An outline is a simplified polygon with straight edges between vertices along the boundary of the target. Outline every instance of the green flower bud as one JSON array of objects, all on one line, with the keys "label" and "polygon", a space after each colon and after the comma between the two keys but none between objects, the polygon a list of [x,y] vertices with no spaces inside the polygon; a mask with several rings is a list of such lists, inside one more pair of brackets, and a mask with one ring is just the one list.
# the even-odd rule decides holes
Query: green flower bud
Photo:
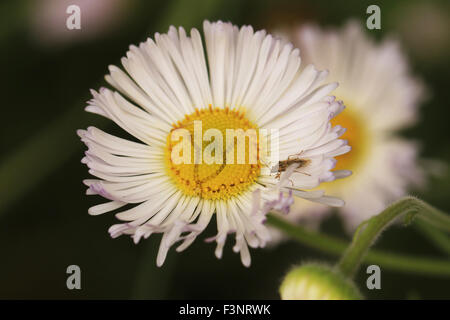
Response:
[{"label": "green flower bud", "polygon": [[362,297],[359,291],[352,281],[346,278],[336,270],[326,265],[312,263],[308,263],[298,267],[293,268],[286,276],[283,281],[280,288],[280,295],[283,300],[352,300],[361,299]]}]

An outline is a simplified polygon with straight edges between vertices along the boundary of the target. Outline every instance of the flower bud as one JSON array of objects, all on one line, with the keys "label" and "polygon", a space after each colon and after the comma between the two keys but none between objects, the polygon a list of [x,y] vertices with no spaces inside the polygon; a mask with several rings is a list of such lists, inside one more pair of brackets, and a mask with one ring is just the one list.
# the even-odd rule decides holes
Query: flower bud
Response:
[{"label": "flower bud", "polygon": [[293,268],[286,276],[283,281],[279,290],[282,300],[354,300],[362,298],[361,294],[352,281],[346,278],[336,270],[326,265],[312,263],[308,263],[298,267]]}]

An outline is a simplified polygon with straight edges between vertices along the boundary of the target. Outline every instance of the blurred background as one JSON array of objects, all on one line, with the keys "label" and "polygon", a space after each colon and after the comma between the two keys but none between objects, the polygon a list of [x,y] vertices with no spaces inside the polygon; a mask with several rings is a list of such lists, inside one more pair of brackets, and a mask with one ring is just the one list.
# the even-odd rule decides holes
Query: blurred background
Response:
[{"label": "blurred background", "polygon": [[[422,78],[429,91],[429,98],[422,106],[419,124],[401,134],[421,141],[423,158],[439,160],[444,165],[450,163],[450,150],[448,125],[450,101],[448,52],[450,45],[450,9],[448,1],[367,1],[209,0],[82,0],[3,0],[0,5],[1,84],[0,185],[0,299],[31,298],[104,299],[152,298],[157,299],[241,299],[279,299],[278,288],[284,274],[293,265],[303,261],[320,260],[334,262],[337,258],[303,246],[293,241],[287,241],[273,248],[252,250],[252,266],[248,269],[242,266],[238,255],[232,253],[230,240],[221,261],[214,257],[214,245],[200,240],[216,232],[213,223],[190,249],[180,254],[170,251],[164,267],[156,268],[156,254],[161,236],[154,236],[136,246],[127,236],[112,240],[106,230],[116,221],[112,213],[92,218],[87,213],[87,208],[101,201],[99,197],[87,197],[81,180],[88,177],[87,169],[80,162],[85,148],[76,135],[76,129],[96,125],[113,133],[122,134],[107,121],[83,111],[86,101],[90,98],[89,89],[107,85],[103,78],[109,64],[119,64],[130,44],[137,44],[157,32],[166,32],[169,26],[200,27],[203,19],[230,21],[238,25],[251,24],[256,29],[278,30],[314,21],[324,26],[342,25],[350,18],[356,18],[364,22],[367,17],[366,8],[373,3],[381,7],[382,30],[368,31],[373,38],[380,38],[388,34],[398,37],[409,57],[414,74]],[[364,266],[355,281],[367,298],[409,299],[450,298],[450,279],[389,271],[382,268],[382,290],[365,289],[366,275]],[[448,259],[415,228],[392,227],[375,246],[390,251]],[[446,170],[431,178],[426,189],[411,192],[446,212],[450,212],[450,173]],[[66,289],[66,268],[73,263],[81,268],[82,290]],[[71,3],[81,7],[81,30],[67,30],[66,25],[66,9]],[[321,229],[326,233],[349,239],[337,217],[330,217]]]}]

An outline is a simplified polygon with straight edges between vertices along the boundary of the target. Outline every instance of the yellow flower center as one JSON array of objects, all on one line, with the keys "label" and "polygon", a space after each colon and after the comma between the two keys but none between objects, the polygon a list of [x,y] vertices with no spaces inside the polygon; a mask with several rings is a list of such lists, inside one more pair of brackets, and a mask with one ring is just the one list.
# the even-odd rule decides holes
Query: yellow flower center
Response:
[{"label": "yellow flower center", "polygon": [[348,130],[340,138],[348,140],[348,144],[352,147],[351,151],[345,154],[336,157],[337,162],[335,170],[339,170],[343,169],[355,171],[363,160],[364,156],[367,154],[368,144],[368,133],[366,128],[364,119],[356,112],[350,108],[347,108],[337,116],[331,120],[332,125],[340,125]]},{"label": "yellow flower center", "polygon": [[[257,127],[246,118],[245,111],[237,111],[219,108],[210,108],[198,110],[191,114],[185,116],[183,120],[173,125],[173,129],[167,138],[167,144],[165,158],[166,171],[180,190],[185,194],[191,196],[198,196],[204,199],[226,199],[235,196],[244,191],[255,182],[260,173],[261,166],[259,160],[259,145]],[[238,138],[233,137],[232,141],[227,141],[227,129],[237,130],[241,129],[245,132],[249,129],[257,134],[252,145],[257,149],[251,149],[252,140],[249,136],[244,137],[245,161],[238,161],[239,145]],[[215,129],[216,134],[220,133],[223,138],[222,143],[217,145],[222,149],[221,159],[216,159],[216,150],[210,147],[212,143],[217,143],[217,136],[212,137],[207,134],[209,129]],[[178,129],[186,129],[190,136],[175,139],[172,133]],[[186,138],[190,139],[188,146],[189,150],[178,148],[180,143]],[[256,150],[255,161],[251,161],[249,150]],[[186,156],[188,161],[175,161],[177,157]],[[234,155],[230,157],[232,161],[227,157],[234,145]],[[208,155],[212,156],[215,161],[208,163]],[[201,133],[197,131],[201,122]],[[201,140],[198,140],[199,134]]]}]

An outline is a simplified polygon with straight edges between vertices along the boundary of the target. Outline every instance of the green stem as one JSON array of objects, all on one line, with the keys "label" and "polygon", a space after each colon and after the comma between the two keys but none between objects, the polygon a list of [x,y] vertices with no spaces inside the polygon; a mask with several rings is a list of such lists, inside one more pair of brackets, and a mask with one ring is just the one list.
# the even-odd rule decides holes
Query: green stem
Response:
[{"label": "green stem", "polygon": [[393,222],[402,216],[406,217],[404,222],[409,223],[416,217],[429,223],[446,231],[450,231],[450,217],[431,206],[414,197],[405,197],[396,202],[388,207],[378,215],[374,216],[361,224],[355,232],[352,243],[344,253],[336,267],[346,276],[352,277],[357,270],[369,249],[380,234],[385,229]]},{"label": "green stem", "polygon": [[450,216],[425,202],[421,200],[414,197],[407,197],[402,201],[407,201],[407,203],[411,205],[412,215],[417,217],[417,219],[425,222],[430,225],[434,226],[436,228],[446,232],[450,232]]},{"label": "green stem", "polygon": [[444,253],[450,256],[450,237],[445,233],[439,230],[430,225],[423,221],[418,221],[414,223],[416,228],[417,229],[431,242]]},{"label": "green stem", "polygon": [[[436,275],[450,277],[450,262],[445,260],[412,256],[408,255],[393,253],[380,250],[371,249],[366,255],[362,257],[362,261],[368,263],[382,265],[385,269],[390,270],[431,275]],[[297,225],[295,225],[276,215],[270,214],[268,217],[268,224],[280,230],[286,234],[304,245],[339,257],[346,249],[349,245],[349,242],[336,237],[323,234],[315,231],[307,230]]]}]

